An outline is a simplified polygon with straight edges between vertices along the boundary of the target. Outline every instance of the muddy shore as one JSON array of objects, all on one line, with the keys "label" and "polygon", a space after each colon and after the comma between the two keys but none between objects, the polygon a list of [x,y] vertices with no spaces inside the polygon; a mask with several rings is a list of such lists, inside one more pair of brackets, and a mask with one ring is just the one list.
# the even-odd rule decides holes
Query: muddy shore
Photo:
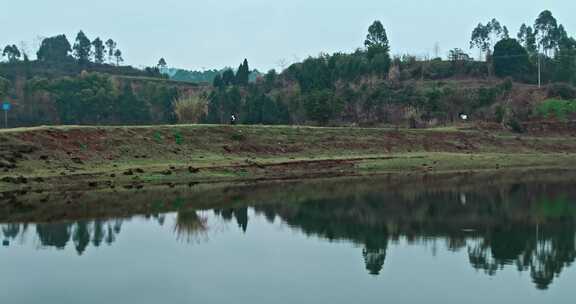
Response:
[{"label": "muddy shore", "polygon": [[[489,132],[469,128],[463,129],[401,130],[385,129],[292,127],[244,126],[196,126],[105,127],[45,127],[0,131],[0,204],[6,210],[31,207],[51,201],[56,197],[65,202],[66,194],[98,191],[135,193],[155,189],[195,188],[200,185],[214,187],[222,185],[304,180],[323,178],[379,176],[393,174],[407,176],[430,176],[442,174],[465,174],[473,172],[484,172],[492,174],[513,170],[576,170],[576,137],[567,135],[541,134],[516,134]],[[34,202],[22,198],[34,196]]]}]

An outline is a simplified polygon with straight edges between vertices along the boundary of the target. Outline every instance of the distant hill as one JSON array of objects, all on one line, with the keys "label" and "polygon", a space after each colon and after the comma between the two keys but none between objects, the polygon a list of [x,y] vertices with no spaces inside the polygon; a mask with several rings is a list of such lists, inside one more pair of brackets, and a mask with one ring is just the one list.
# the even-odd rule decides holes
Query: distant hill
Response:
[{"label": "distant hill", "polygon": [[2,77],[13,80],[19,77],[28,78],[36,77],[53,78],[68,76],[73,77],[80,75],[83,71],[88,72],[94,72],[112,75],[142,77],[165,78],[165,75],[162,75],[157,68],[146,68],[140,69],[130,66],[119,66],[111,64],[103,64],[89,63],[81,65],[71,59],[66,61],[60,62],[25,61],[7,62],[0,62],[0,77]]},{"label": "distant hill", "polygon": [[[217,75],[221,75],[224,71],[234,69],[227,67],[219,70],[214,69],[202,71],[194,71],[182,69],[174,68],[168,68],[160,70],[162,73],[168,75],[171,80],[183,81],[187,82],[198,83],[212,83],[214,79]],[[255,82],[257,78],[264,75],[257,70],[252,70],[250,74],[249,81],[251,82]]]},{"label": "distant hill", "polygon": [[57,62],[27,61],[0,62],[0,101],[9,101],[12,105],[9,123],[10,127],[44,125],[71,124],[96,124],[100,125],[123,124],[164,124],[176,122],[173,106],[174,101],[183,96],[187,96],[206,91],[208,86],[200,86],[193,83],[170,80],[155,67],[140,69],[129,66],[118,66],[110,64],[99,64],[93,63],[79,64],[71,60]]}]

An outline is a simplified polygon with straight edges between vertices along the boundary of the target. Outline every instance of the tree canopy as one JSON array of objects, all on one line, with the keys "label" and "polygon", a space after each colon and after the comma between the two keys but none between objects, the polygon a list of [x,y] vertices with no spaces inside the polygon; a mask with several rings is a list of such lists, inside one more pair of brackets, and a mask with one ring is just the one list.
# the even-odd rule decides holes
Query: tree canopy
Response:
[{"label": "tree canopy", "polygon": [[521,43],[530,55],[532,56],[536,55],[538,51],[536,33],[531,26],[527,26],[526,24],[522,24],[519,31],[518,35],[517,35],[519,43]]},{"label": "tree canopy", "polygon": [[91,53],[91,49],[92,45],[90,40],[88,38],[84,33],[83,31],[80,31],[77,35],[74,46],[73,47],[74,55],[80,64],[85,64],[89,62],[90,60]]},{"label": "tree canopy", "polygon": [[[220,70],[188,71],[168,67],[163,57],[153,67],[141,68],[122,66],[123,54],[114,40],[97,38],[91,42],[83,31],[78,32],[72,47],[64,34],[43,39],[37,54],[39,60],[20,62],[24,48],[11,44],[0,50],[9,61],[1,63],[0,75],[4,80],[25,79],[24,89],[11,84],[2,93],[11,95],[23,94],[35,111],[44,92],[33,95],[30,86],[44,83],[42,79],[58,86],[53,88],[51,98],[60,102],[42,111],[47,113],[57,108],[63,121],[74,122],[77,115],[82,122],[114,121],[121,118],[134,123],[152,118],[144,111],[137,113],[146,94],[157,95],[153,89],[139,95],[136,88],[131,94],[128,85],[114,83],[114,96],[108,96],[101,91],[107,90],[109,79],[93,77],[76,82],[72,81],[85,77],[85,73],[154,77],[169,77],[174,80],[200,83],[201,90],[210,101],[206,106],[205,119],[210,122],[226,123],[231,113],[238,114],[239,122],[272,124],[291,123],[337,124],[342,122],[363,124],[382,123],[390,124],[408,116],[431,118],[444,122],[452,120],[458,111],[469,112],[477,108],[488,114],[498,98],[503,97],[512,85],[511,80],[535,84],[538,78],[537,62],[541,63],[542,83],[561,82],[576,84],[576,42],[549,11],[543,11],[533,23],[524,23],[513,40],[507,26],[492,18],[486,23],[479,23],[471,33],[470,46],[486,53],[486,60],[475,60],[462,48],[452,48],[447,54],[430,60],[427,56],[417,56],[408,54],[391,56],[387,32],[382,23],[376,19],[369,27],[361,45],[354,52],[321,53],[289,66],[278,73],[272,71],[264,76],[250,69],[248,60],[244,59],[237,69],[228,68]],[[511,77],[505,88],[471,89],[467,91],[449,87],[452,79],[482,79],[493,76]],[[116,101],[113,119],[106,120],[106,99]],[[80,113],[84,111],[94,111],[99,100],[104,102],[98,117]],[[172,113],[172,101],[159,107],[168,118]],[[85,90],[77,95],[66,95],[65,90]],[[77,104],[89,100],[90,107]],[[152,107],[152,99],[145,102],[148,107]],[[213,82],[213,88],[203,86]],[[101,99],[91,99],[97,94]],[[189,84],[173,82],[184,86]]]},{"label": "tree canopy", "polygon": [[116,61],[116,65],[118,66],[124,61],[122,53],[120,49],[116,49],[114,53],[114,56]]},{"label": "tree canopy", "polygon": [[528,54],[525,48],[515,39],[502,39],[495,45],[493,57],[493,62],[495,74],[500,77],[505,77],[509,76],[518,78],[522,77],[524,73],[528,72],[529,63]]},{"label": "tree canopy", "polygon": [[502,26],[498,20],[493,19],[484,25],[480,22],[473,31],[471,35],[470,44],[470,48],[476,48],[490,56],[492,49],[493,42],[498,39],[503,38],[509,38],[509,32],[507,26]]},{"label": "tree canopy", "polygon": [[555,18],[549,10],[544,10],[546,11],[541,12],[535,22],[534,27],[536,31],[538,38],[538,44],[541,46],[545,53],[547,53],[557,47],[558,43],[558,24]]},{"label": "tree canopy", "polygon": [[388,54],[390,49],[389,46],[389,42],[386,31],[380,21],[374,21],[372,25],[369,27],[368,32],[364,44],[368,52],[368,56],[370,59],[374,58],[377,54],[381,53]]},{"label": "tree canopy", "polygon": [[111,62],[112,62],[112,58],[114,57],[116,48],[117,48],[117,44],[114,40],[110,39],[108,39],[105,44],[106,44],[107,49],[108,61]]},{"label": "tree canopy", "polygon": [[165,59],[163,58],[161,58],[158,63],[158,65],[157,63],[158,68],[162,69],[167,67],[167,63]]},{"label": "tree canopy", "polygon": [[42,61],[63,62],[68,58],[69,54],[72,50],[69,42],[65,35],[59,35],[43,39],[42,43],[37,53],[38,60]]},{"label": "tree canopy", "polygon": [[236,74],[235,79],[236,84],[246,86],[244,85],[248,85],[249,79],[250,71],[247,59],[244,59],[243,63],[240,65],[238,69]]},{"label": "tree canopy", "polygon": [[7,57],[10,62],[14,62],[18,60],[21,56],[21,52],[20,51],[16,45],[7,45],[4,49],[2,53],[2,56]]},{"label": "tree canopy", "polygon": [[92,45],[94,48],[94,62],[98,64],[102,64],[104,63],[105,51],[105,47],[103,42],[100,38],[96,38],[92,43]]}]

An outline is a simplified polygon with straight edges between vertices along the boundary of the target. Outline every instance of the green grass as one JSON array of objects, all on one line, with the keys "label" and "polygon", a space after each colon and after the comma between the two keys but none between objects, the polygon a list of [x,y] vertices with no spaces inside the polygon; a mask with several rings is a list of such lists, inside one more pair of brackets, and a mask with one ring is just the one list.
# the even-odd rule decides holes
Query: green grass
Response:
[{"label": "green grass", "polygon": [[382,160],[366,161],[360,164],[358,168],[364,172],[397,172],[401,171],[412,172],[439,172],[462,171],[487,170],[498,170],[512,168],[545,168],[568,167],[576,168],[576,156],[572,154],[500,154],[496,153],[474,154],[444,153],[429,153],[425,154],[414,154],[410,156],[405,155],[395,158],[387,160]]},{"label": "green grass", "polygon": [[[126,170],[139,168],[144,170],[137,181],[152,184],[161,184],[165,182],[198,182],[239,181],[308,177],[317,175],[328,176],[394,173],[429,173],[480,170],[499,170],[511,168],[576,168],[576,138],[558,135],[552,136],[517,135],[508,133],[487,134],[469,129],[464,130],[454,127],[419,130],[368,128],[330,128],[287,126],[259,126],[180,125],[176,126],[106,126],[70,126],[25,128],[0,131],[6,149],[23,145],[34,145],[40,149],[18,162],[17,171],[0,172],[0,176],[46,177],[54,187],[72,187],[85,184],[89,181],[114,181],[120,184],[134,182],[133,176],[123,176]],[[201,168],[200,173],[190,174],[187,167]],[[50,155],[50,163],[39,160],[40,155]],[[170,176],[161,173],[171,167],[175,168]],[[72,163],[71,158],[82,158],[83,164]],[[14,187],[1,182],[0,187]]]}]

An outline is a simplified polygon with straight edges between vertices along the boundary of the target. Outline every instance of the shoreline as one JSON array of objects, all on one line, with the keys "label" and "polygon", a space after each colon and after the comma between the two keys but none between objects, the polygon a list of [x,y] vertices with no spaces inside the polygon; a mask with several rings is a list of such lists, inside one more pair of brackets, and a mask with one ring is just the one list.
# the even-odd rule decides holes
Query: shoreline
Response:
[{"label": "shoreline", "polygon": [[184,210],[207,210],[217,208],[234,208],[272,203],[297,203],[315,198],[338,197],[343,193],[354,191],[386,191],[402,193],[408,197],[438,191],[452,191],[456,194],[471,191],[475,189],[488,187],[497,189],[519,183],[539,184],[543,182],[570,184],[576,179],[576,170],[516,168],[498,171],[492,170],[465,172],[444,172],[408,174],[396,173],[373,175],[329,177],[301,180],[268,180],[256,182],[239,182],[185,185],[179,185],[169,188],[162,186],[151,186],[140,189],[113,189],[54,191],[49,193],[32,192],[19,196],[12,202],[0,200],[0,223],[28,222],[35,223],[50,223],[84,219],[129,218],[133,216],[168,213]]},{"label": "shoreline", "polygon": [[28,193],[44,194],[52,192],[114,190],[140,190],[151,187],[164,187],[168,189],[183,185],[240,183],[359,176],[376,176],[390,174],[408,175],[500,171],[515,169],[576,169],[576,138],[572,136],[540,136],[503,133],[493,134],[477,130],[450,128],[425,130],[297,127],[291,126],[214,126],[190,125],[186,126],[146,126],[124,127],[66,126],[8,130],[0,132],[0,203]]}]

